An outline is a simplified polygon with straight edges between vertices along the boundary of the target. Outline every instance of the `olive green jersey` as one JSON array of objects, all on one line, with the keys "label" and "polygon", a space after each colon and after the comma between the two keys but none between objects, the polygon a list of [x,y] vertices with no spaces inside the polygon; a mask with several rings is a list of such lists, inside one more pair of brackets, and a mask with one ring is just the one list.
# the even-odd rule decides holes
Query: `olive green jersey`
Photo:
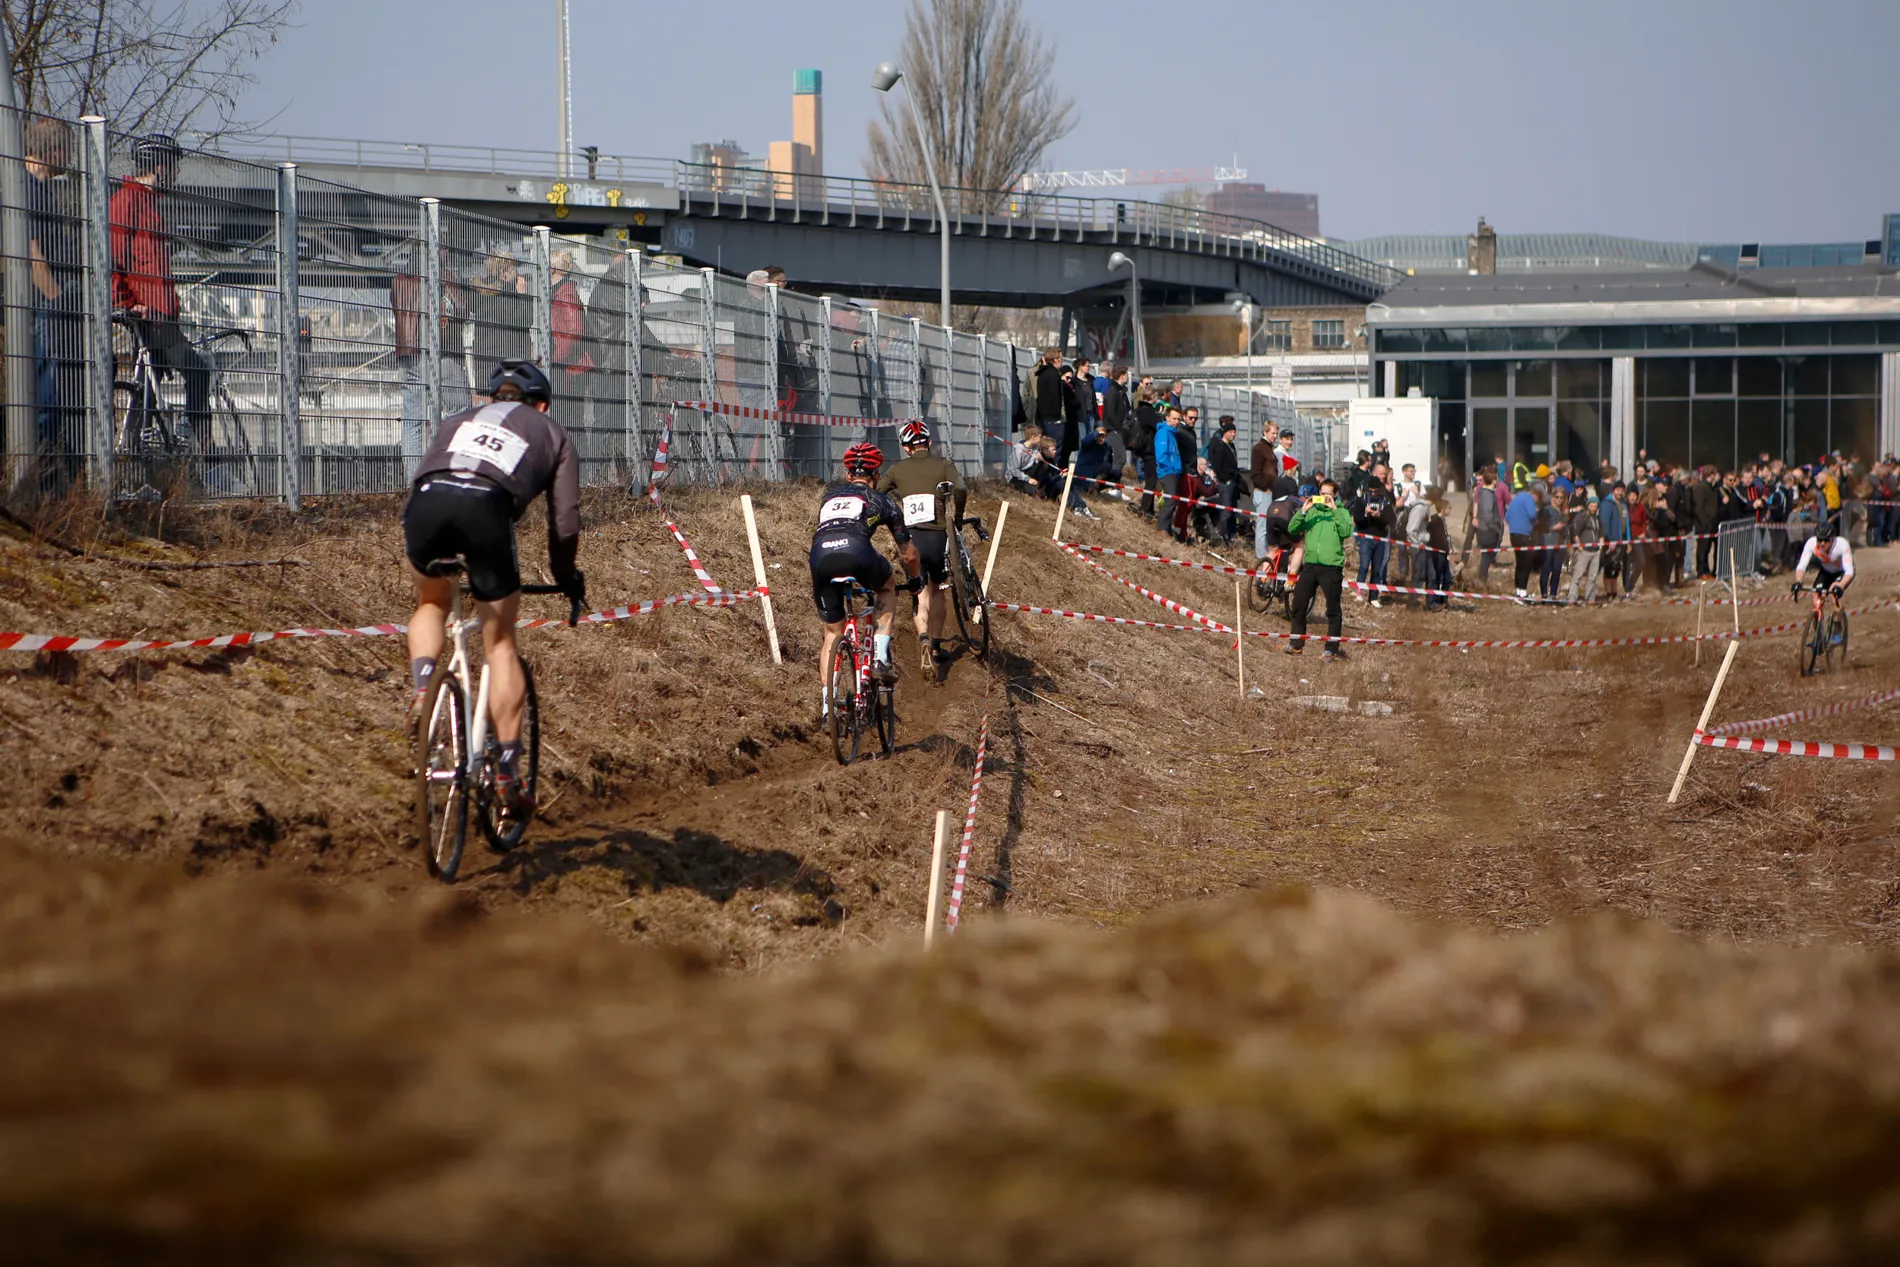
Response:
[{"label": "olive green jersey", "polygon": [[889,468],[878,485],[878,491],[892,494],[902,509],[905,528],[948,531],[951,525],[938,511],[937,490],[939,483],[950,482],[955,490],[953,505],[960,514],[967,497],[967,488],[954,465],[931,451],[904,458]]}]

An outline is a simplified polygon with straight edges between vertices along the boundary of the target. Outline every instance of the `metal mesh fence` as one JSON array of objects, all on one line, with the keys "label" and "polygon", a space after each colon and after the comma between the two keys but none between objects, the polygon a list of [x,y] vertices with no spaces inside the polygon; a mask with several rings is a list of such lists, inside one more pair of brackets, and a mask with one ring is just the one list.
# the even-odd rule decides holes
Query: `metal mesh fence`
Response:
[{"label": "metal mesh fence", "polygon": [[[103,123],[0,115],[0,280],[4,280],[4,455],[10,490],[50,496],[85,480],[116,498],[273,498],[296,505],[302,496],[403,489],[439,420],[476,404],[496,360],[532,356],[549,369],[556,416],[572,437],[587,485],[643,481],[663,423],[672,418],[675,481],[828,477],[848,444],[870,438],[898,458],[895,427],[873,421],[816,425],[773,414],[930,420],[945,453],[970,475],[999,471],[1019,407],[1020,379],[1036,357],[1001,340],[948,331],[863,304],[667,264],[616,238],[565,235],[303,176],[298,170],[110,135]],[[1225,386],[1189,385],[1207,419],[1234,413],[1244,448],[1292,405]],[[680,401],[712,401],[740,412],[676,409]]]}]

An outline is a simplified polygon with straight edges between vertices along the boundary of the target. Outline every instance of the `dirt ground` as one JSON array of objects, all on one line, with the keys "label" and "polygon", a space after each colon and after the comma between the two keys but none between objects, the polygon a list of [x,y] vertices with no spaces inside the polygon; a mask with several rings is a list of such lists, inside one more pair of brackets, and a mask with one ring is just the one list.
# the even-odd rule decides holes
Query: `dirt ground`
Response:
[{"label": "dirt ground", "polygon": [[[1900,790],[1892,766],[1702,751],[1681,804],[1664,802],[1723,646],[1545,650],[1358,647],[1343,665],[1249,637],[1242,684],[1231,638],[999,613],[990,668],[967,660],[929,687],[900,635],[899,753],[840,769],[815,727],[817,630],[802,575],[815,487],[765,487],[755,494],[787,664],[771,665],[756,603],[524,634],[544,702],[544,808],[525,847],[503,858],[474,845],[452,890],[427,878],[408,838],[408,762],[397,731],[407,672],[400,638],[293,640],[235,650],[0,655],[0,892],[0,1260],[79,1261],[1172,1262],[1270,1256],[1282,1262],[1884,1262],[1900,1247],[1900,1198],[1879,1158],[1900,1128],[1890,1052],[1900,1017]],[[80,504],[46,514],[39,537],[0,523],[0,630],[161,638],[407,619],[393,501],[323,501],[294,521],[277,509],[204,510],[107,530]],[[1584,611],[1463,600],[1442,614],[1348,601],[1348,634],[1442,638],[1608,637],[1693,632],[1698,610],[1646,600]],[[1743,641],[1715,722],[1858,698],[1895,684],[1900,609],[1857,617],[1846,668],[1800,680],[1791,633]],[[1052,506],[1013,501],[991,591],[1003,601],[1178,622],[1051,545]],[[597,606],[698,588],[650,504],[597,494],[581,556]],[[985,704],[991,735],[962,932],[948,953],[919,957],[932,814],[962,817]],[[734,589],[751,584],[735,489],[678,489],[668,502],[713,575]],[[1110,570],[1231,624],[1232,578],[1106,557]],[[1900,743],[1900,705],[1773,731],[1782,737]],[[1150,551],[1160,537],[1111,503],[1077,540]],[[1857,604],[1893,593],[1900,550],[1865,552]],[[1336,715],[1285,702],[1312,694],[1390,702],[1392,716]],[[176,572],[139,564],[285,557],[303,565]],[[1741,608],[1744,628],[1797,619],[1786,601]]]}]

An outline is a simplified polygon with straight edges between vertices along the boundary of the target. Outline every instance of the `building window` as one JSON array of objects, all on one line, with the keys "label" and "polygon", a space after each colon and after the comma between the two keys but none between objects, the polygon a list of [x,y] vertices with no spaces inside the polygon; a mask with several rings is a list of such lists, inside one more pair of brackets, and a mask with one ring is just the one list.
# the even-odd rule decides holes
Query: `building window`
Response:
[{"label": "building window", "polygon": [[1317,350],[1337,350],[1346,348],[1345,323],[1343,319],[1316,319],[1313,323],[1313,347]]},{"label": "building window", "polygon": [[1263,351],[1269,353],[1290,353],[1292,344],[1291,327],[1291,319],[1269,319],[1260,333]]}]

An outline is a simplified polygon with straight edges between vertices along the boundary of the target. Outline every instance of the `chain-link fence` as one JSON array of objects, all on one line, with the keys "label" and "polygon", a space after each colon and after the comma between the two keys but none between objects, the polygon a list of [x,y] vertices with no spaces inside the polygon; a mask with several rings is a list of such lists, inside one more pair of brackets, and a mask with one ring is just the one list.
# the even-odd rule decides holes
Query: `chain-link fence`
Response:
[{"label": "chain-link fence", "polygon": [[[620,240],[569,236],[311,178],[290,164],[273,166],[111,133],[101,119],[0,118],[0,281],[4,281],[5,466],[12,493],[55,494],[83,481],[115,498],[272,498],[296,506],[303,496],[402,490],[437,420],[475,403],[497,359],[533,356],[550,371],[554,413],[573,438],[588,485],[642,481],[664,422],[671,416],[673,479],[699,482],[827,476],[849,443],[869,438],[897,456],[893,419],[928,418],[946,455],[970,475],[1000,471],[1033,352],[987,336],[953,332],[863,304],[663,262]],[[1234,416],[1242,454],[1269,428],[1298,423],[1290,403],[1225,385],[1189,383],[1187,395],[1208,421]]]}]

